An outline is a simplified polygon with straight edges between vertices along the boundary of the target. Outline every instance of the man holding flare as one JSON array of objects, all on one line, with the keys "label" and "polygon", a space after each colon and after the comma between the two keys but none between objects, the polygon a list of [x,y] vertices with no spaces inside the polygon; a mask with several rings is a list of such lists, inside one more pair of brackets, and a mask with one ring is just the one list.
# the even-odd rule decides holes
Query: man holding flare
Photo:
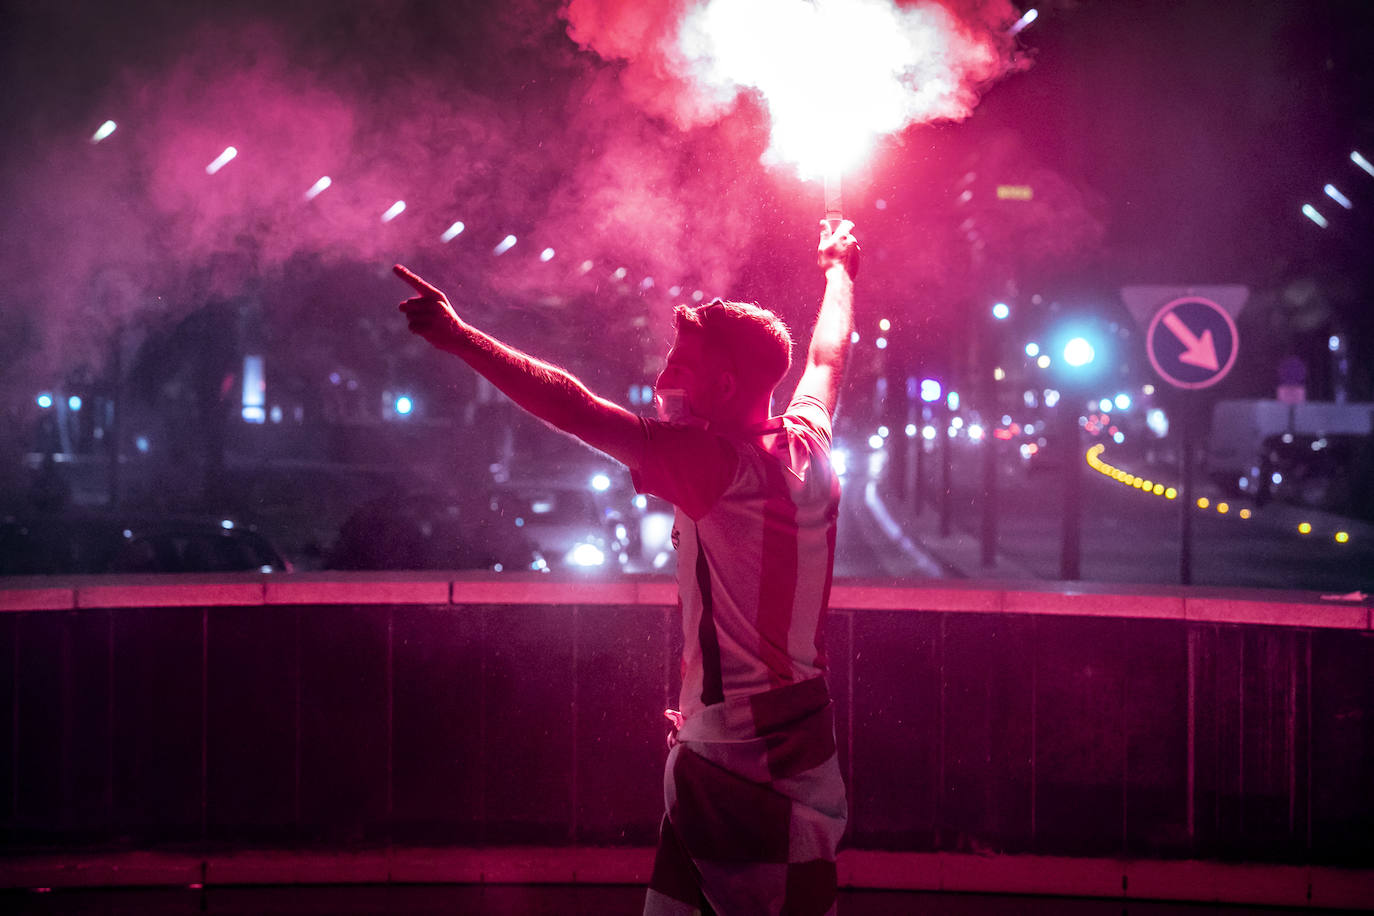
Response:
[{"label": "man holding flare", "polygon": [[781,416],[771,416],[772,394],[790,366],[792,341],[786,326],[772,312],[751,304],[721,301],[675,309],[676,337],[654,390],[659,419],[642,418],[592,393],[569,373],[504,344],[463,321],[442,292],[400,265],[394,271],[417,292],[399,305],[413,333],[462,359],[522,408],[628,466],[637,491],[665,498],[676,507],[673,535],[684,639],[679,710],[665,711],[673,727],[664,778],[666,809],[645,914],[833,913],[836,890],[835,854],[848,814],[836,753],[823,638],[833,567],[840,484],[830,462],[832,420],[852,332],[853,284],[860,258],[850,222],[822,222],[817,257],[826,282],[802,377]]}]

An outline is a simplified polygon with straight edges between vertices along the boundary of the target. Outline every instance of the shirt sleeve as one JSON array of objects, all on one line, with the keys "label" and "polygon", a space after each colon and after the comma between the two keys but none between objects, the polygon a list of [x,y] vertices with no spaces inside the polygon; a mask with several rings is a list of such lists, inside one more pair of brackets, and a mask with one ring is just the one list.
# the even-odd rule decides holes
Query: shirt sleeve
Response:
[{"label": "shirt sleeve", "polygon": [[829,413],[823,403],[816,397],[809,395],[798,395],[791,401],[786,412],[787,416],[805,427],[814,434],[828,453],[832,443],[832,421]]},{"label": "shirt sleeve", "polygon": [[730,441],[705,429],[642,418],[646,443],[644,463],[630,475],[636,491],[666,499],[696,521],[709,512],[734,479],[739,460],[738,450]]}]

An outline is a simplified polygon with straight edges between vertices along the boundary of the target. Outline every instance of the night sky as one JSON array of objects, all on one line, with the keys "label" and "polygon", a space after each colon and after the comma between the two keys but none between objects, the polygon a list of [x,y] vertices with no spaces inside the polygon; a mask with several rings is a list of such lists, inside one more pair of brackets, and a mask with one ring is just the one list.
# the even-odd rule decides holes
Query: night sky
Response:
[{"label": "night sky", "polygon": [[[7,360],[44,374],[94,354],[112,324],[281,283],[303,253],[323,265],[365,265],[378,274],[395,259],[410,262],[490,315],[499,300],[552,309],[608,302],[613,288],[644,299],[661,316],[692,290],[762,301],[803,324],[817,292],[807,253],[821,209],[819,184],[758,161],[768,144],[768,115],[755,97],[708,116],[682,118],[683,79],[645,49],[654,31],[615,35],[615,28],[636,23],[635,3],[520,0],[505,3],[333,1],[312,3],[6,2],[0,24],[6,139],[0,163]],[[1351,302],[1367,299],[1374,179],[1349,162],[1352,148],[1374,157],[1366,4],[1355,2],[1057,2],[1006,47],[1005,75],[976,87],[982,99],[970,118],[910,127],[886,139],[846,179],[846,210],[858,222],[866,254],[863,310],[918,309],[931,327],[951,327],[979,297],[1138,283],[1242,283],[1271,288],[1310,274],[1353,276]],[[990,0],[952,4],[969,22],[987,23],[1024,8]],[[992,199],[996,184],[1032,184],[1036,199],[1019,205]],[[1315,203],[1334,223],[1323,232],[1300,215],[1303,202]],[[241,155],[213,177],[204,166],[230,143]],[[1356,201],[1347,214],[1321,192],[1330,180]],[[335,184],[311,202],[302,193],[326,173]],[[120,127],[98,144],[89,138],[107,117]],[[491,249],[510,232],[520,243],[497,259]],[[438,235],[458,219],[467,229],[449,244]],[[568,16],[580,16],[583,47],[569,37]],[[397,199],[408,209],[388,224],[379,217]],[[628,60],[602,57],[616,42]]]}]

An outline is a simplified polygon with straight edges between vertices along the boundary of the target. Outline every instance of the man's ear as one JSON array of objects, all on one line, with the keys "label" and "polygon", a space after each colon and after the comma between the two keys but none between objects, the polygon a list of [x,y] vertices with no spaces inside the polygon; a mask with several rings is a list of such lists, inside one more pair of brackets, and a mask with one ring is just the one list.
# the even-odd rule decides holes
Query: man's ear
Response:
[{"label": "man's ear", "polygon": [[728,403],[736,396],[739,390],[738,380],[735,373],[730,370],[725,370],[718,375],[717,388],[720,403]]}]

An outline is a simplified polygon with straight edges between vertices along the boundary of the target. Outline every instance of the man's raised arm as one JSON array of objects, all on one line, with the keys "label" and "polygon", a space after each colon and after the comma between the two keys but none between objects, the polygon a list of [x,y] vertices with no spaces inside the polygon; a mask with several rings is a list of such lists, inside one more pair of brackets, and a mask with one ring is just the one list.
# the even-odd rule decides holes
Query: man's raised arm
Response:
[{"label": "man's raised arm", "polygon": [[508,346],[461,320],[443,293],[400,264],[393,271],[416,291],[417,295],[400,303],[399,309],[406,315],[411,332],[422,337],[435,347],[458,356],[521,407],[542,420],[578,438],[635,470],[642,463],[644,436],[640,419],[620,406],[592,394],[580,381],[561,368],[541,361]]},{"label": "man's raised arm", "polygon": [[805,368],[792,399],[808,394],[820,401],[833,416],[853,330],[853,287],[859,264],[859,248],[850,231],[852,224],[845,220],[833,232],[828,222],[823,221],[818,252],[818,263],[825,276],[825,288],[815,328],[812,335]]}]

